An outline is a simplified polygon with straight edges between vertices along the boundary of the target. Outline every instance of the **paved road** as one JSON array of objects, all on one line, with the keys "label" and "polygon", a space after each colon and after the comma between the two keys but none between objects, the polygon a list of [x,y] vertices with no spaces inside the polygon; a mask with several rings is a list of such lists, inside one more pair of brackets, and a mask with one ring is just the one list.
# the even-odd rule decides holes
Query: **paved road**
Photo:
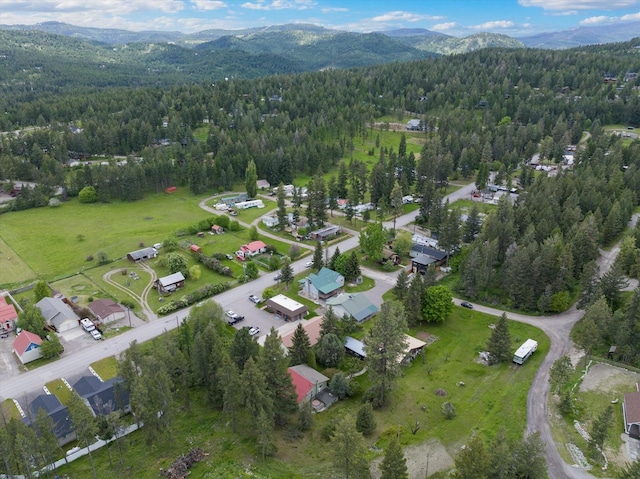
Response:
[{"label": "paved road", "polygon": [[[593,479],[586,471],[569,466],[562,460],[552,439],[548,420],[549,416],[547,407],[549,390],[548,377],[549,369],[555,360],[567,352],[570,345],[569,334],[573,326],[584,314],[574,308],[557,316],[534,317],[509,313],[510,319],[527,323],[540,328],[550,337],[551,343],[550,349],[534,379],[528,397],[527,434],[539,430],[546,447],[549,476],[553,479]],[[26,392],[40,389],[44,383],[61,376],[72,376],[84,372],[89,364],[102,358],[118,354],[125,350],[133,340],[144,342],[160,335],[166,330],[174,329],[189,313],[190,307],[167,317],[153,318],[146,324],[103,342],[98,346],[63,355],[60,360],[16,377],[0,380],[0,398],[22,398]],[[249,294],[258,294],[265,288],[273,284],[273,274],[266,274],[251,282],[221,294],[213,298],[226,309],[231,309],[246,316],[245,325],[252,321],[259,325],[264,335],[270,325],[279,326],[278,322],[269,315],[258,311],[247,299]],[[376,287],[371,297],[380,305],[382,293],[391,288],[395,281],[392,276],[366,269],[365,274],[376,279]],[[602,273],[610,267],[617,254],[617,246],[608,251],[601,251],[600,265]],[[450,203],[460,198],[468,198],[475,185],[470,184],[448,196]],[[415,211],[397,218],[396,227],[403,227],[414,221],[419,212]],[[353,236],[338,244],[342,252],[358,246],[358,236]],[[475,305],[478,311],[499,316],[503,311],[479,305]],[[292,264],[295,273],[303,272],[305,259]],[[394,224],[388,221],[384,227],[390,227]],[[335,246],[331,246],[329,254],[333,253]]]}]

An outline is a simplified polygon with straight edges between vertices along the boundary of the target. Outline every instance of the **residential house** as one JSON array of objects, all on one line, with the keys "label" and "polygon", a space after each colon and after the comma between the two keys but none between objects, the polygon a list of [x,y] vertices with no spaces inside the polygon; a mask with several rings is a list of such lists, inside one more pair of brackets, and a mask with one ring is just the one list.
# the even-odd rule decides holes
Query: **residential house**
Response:
[{"label": "residential house", "polygon": [[415,274],[419,273],[424,275],[426,272],[429,266],[436,263],[436,260],[430,256],[423,254],[421,254],[411,259],[412,263],[411,272]]},{"label": "residential house", "polygon": [[281,319],[288,321],[292,321],[301,320],[308,312],[308,308],[304,305],[282,294],[267,299],[266,304],[268,309]]},{"label": "residential house", "polygon": [[129,397],[129,393],[123,386],[123,378],[116,377],[104,382],[95,376],[82,376],[72,387],[90,408],[95,416],[100,415],[106,415],[114,411],[119,410],[128,413],[130,412]]},{"label": "residential house", "polygon": [[344,276],[339,273],[324,267],[323,266],[317,274],[311,273],[302,281],[303,285],[302,289],[306,295],[314,299],[325,300],[337,295],[344,286],[345,280]]},{"label": "residential house", "polygon": [[625,433],[631,437],[640,440],[640,385],[636,384],[636,388],[638,391],[625,394],[623,404],[623,410]]},{"label": "residential house", "polygon": [[76,435],[67,406],[64,406],[55,395],[47,394],[41,394],[29,403],[28,409],[29,413],[26,417],[22,419],[26,425],[31,426],[35,424],[38,412],[41,408],[50,417],[53,422],[54,426],[53,432],[59,445],[62,446],[76,439]]},{"label": "residential house", "polygon": [[124,319],[125,315],[125,310],[111,299],[99,299],[89,303],[88,308],[101,323],[105,324]]},{"label": "residential house", "polygon": [[224,233],[224,228],[216,224],[213,224],[211,228],[211,232],[215,234],[220,234]]},{"label": "residential house", "polygon": [[421,255],[425,255],[430,257],[434,259],[436,266],[439,266],[445,262],[448,256],[446,252],[440,250],[424,244],[413,244],[410,251],[410,257],[415,258]]},{"label": "residential house", "polygon": [[330,379],[307,365],[303,364],[290,367],[287,369],[290,375],[296,391],[298,404],[299,404],[306,400],[311,401],[316,398],[319,392],[326,388],[329,380]]},{"label": "residential house", "polygon": [[181,272],[179,272],[160,278],[155,281],[155,286],[159,294],[170,293],[180,288],[184,287],[185,279]]},{"label": "residential house", "polygon": [[379,308],[370,301],[364,293],[341,293],[334,297],[327,300],[326,305],[332,307],[335,314],[341,318],[346,314],[360,323],[366,321],[378,312]]},{"label": "residential house", "polygon": [[127,257],[130,261],[137,262],[148,260],[157,257],[157,250],[152,247],[146,247],[148,248],[143,248],[139,250],[134,251],[127,254]]},{"label": "residential house", "polygon": [[422,121],[418,119],[412,119],[408,121],[406,125],[406,129],[409,131],[420,131],[423,129],[422,125]]},{"label": "residential house", "polygon": [[23,364],[33,361],[42,357],[41,347],[42,343],[42,339],[36,334],[23,330],[18,335],[14,341],[12,347],[13,351],[21,362]]},{"label": "residential house", "polygon": [[80,318],[75,313],[61,298],[44,297],[35,304],[41,311],[46,323],[60,333],[79,327]]},{"label": "residential house", "polygon": [[264,179],[260,179],[256,181],[256,185],[258,189],[265,190],[270,188],[270,184],[268,180]]},{"label": "residential house", "polygon": [[9,332],[14,331],[16,327],[16,323],[18,318],[18,314],[13,304],[9,304],[4,296],[0,296],[0,335]]},{"label": "residential house", "polygon": [[405,343],[406,345],[404,353],[403,361],[409,363],[419,355],[423,350],[426,345],[426,343],[416,338],[409,335],[405,334]]},{"label": "residential house", "polygon": [[[402,362],[409,363],[422,352],[427,343],[406,334],[404,336],[405,348],[403,353],[398,358],[398,362]],[[345,346],[346,352],[360,359],[364,359],[367,357],[364,343],[349,336],[345,340]]]},{"label": "residential house", "polygon": [[316,230],[309,233],[310,238],[317,241],[326,241],[335,237],[340,234],[341,230],[340,226],[330,225],[325,225],[324,227]]},{"label": "residential house", "polygon": [[236,253],[237,258],[243,261],[250,257],[252,257],[265,252],[267,245],[262,241],[258,240],[241,246],[239,250]]},{"label": "residential house", "polygon": [[305,331],[309,339],[311,347],[319,342],[320,338],[320,332],[324,318],[323,316],[317,316],[308,320],[304,320],[300,323],[296,323],[296,328],[293,328],[293,323],[291,329],[287,332],[282,332],[281,339],[283,345],[288,349],[292,347],[293,343],[293,337],[297,328],[297,324],[300,324]]}]

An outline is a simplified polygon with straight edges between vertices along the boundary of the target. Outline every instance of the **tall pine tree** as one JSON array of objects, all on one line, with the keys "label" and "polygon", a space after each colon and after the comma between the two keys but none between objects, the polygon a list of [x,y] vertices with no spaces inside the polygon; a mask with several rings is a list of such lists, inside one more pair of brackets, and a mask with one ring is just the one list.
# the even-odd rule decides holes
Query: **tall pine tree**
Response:
[{"label": "tall pine tree", "polygon": [[503,313],[499,319],[492,332],[487,344],[487,350],[489,353],[489,360],[490,364],[506,363],[510,361],[512,357],[511,344],[508,321],[506,313]]}]

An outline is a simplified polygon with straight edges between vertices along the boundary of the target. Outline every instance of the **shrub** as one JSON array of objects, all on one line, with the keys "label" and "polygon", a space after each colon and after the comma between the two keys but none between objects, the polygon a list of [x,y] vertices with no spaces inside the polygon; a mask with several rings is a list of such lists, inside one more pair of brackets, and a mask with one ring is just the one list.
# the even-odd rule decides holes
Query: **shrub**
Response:
[{"label": "shrub", "polygon": [[96,253],[96,256],[98,260],[99,264],[104,264],[109,262],[109,260],[108,256],[105,252],[101,250]]},{"label": "shrub", "polygon": [[441,411],[445,418],[450,420],[454,418],[456,414],[456,412],[455,408],[451,403],[447,401],[447,402],[443,403],[441,407]]},{"label": "shrub", "polygon": [[219,260],[217,261],[222,261],[226,259],[226,257],[224,253],[219,252],[215,252],[212,256],[213,258]]},{"label": "shrub", "polygon": [[276,293],[273,288],[267,287],[269,288],[265,288],[262,294],[262,297],[265,301],[275,296],[277,294]]},{"label": "shrub", "polygon": [[89,262],[94,260],[94,256],[93,255],[89,255],[85,258],[87,259],[85,260]]},{"label": "shrub", "polygon": [[356,423],[356,429],[360,432],[365,436],[369,436],[376,430],[377,424],[375,418],[373,414],[373,409],[371,403],[366,403],[362,405],[357,414]]},{"label": "shrub", "polygon": [[369,387],[364,393],[363,396],[363,402],[367,402],[372,404],[373,408],[378,409],[384,407],[386,400],[389,395],[385,394],[384,397],[385,402],[381,402],[380,398],[381,396],[381,392],[380,390],[381,386],[378,385]]}]

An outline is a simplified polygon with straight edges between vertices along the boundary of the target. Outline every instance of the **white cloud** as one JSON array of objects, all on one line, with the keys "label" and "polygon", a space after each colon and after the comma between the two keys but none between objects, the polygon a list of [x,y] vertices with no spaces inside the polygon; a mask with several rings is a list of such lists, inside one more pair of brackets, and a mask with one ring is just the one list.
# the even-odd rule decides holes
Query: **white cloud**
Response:
[{"label": "white cloud", "polygon": [[0,12],[4,14],[26,12],[32,15],[47,15],[60,14],[68,12],[92,12],[96,14],[121,15],[135,13],[160,11],[164,13],[177,13],[185,8],[184,1],[180,0],[93,0],[89,1],[75,0],[0,0]]},{"label": "white cloud", "polygon": [[578,15],[579,12],[576,10],[570,10],[566,11],[561,11],[553,12],[549,13],[549,15],[554,16],[569,16]]},{"label": "white cloud", "polygon": [[439,16],[433,16],[429,15],[417,14],[409,12],[401,11],[392,11],[375,17],[370,20],[377,22],[401,21],[410,22],[415,22],[423,20],[440,20],[445,17]]},{"label": "white cloud", "polygon": [[313,7],[316,3],[311,0],[273,0],[270,2],[266,2],[263,0],[258,0],[256,3],[248,2],[242,4],[240,7],[253,10],[277,10],[288,9],[305,10]]},{"label": "white cloud", "polygon": [[627,8],[632,7],[638,4],[640,0],[518,0],[519,5],[526,7],[539,7],[548,10],[583,10],[598,9],[609,10]]},{"label": "white cloud", "polygon": [[458,26],[459,25],[455,22],[449,22],[445,23],[442,23],[434,25],[428,29],[438,31],[444,31],[449,30]]},{"label": "white cloud", "polygon": [[592,25],[596,25],[612,23],[616,21],[616,17],[600,16],[593,16],[595,17],[590,17],[580,21],[580,25],[584,25],[588,26]]},{"label": "white cloud", "polygon": [[510,28],[514,26],[514,22],[506,20],[498,20],[496,21],[491,21],[487,22],[477,25],[471,27],[471,28],[481,30],[488,30],[504,28]]},{"label": "white cloud", "polygon": [[624,15],[621,18],[620,16],[620,20],[625,21],[639,21],[640,19],[640,12],[637,13]]},{"label": "white cloud", "polygon": [[216,0],[191,0],[191,2],[198,10],[207,11],[220,9],[228,7],[224,1]]},{"label": "white cloud", "polygon": [[340,12],[348,12],[349,10],[348,8],[342,7],[332,7],[328,8],[323,8],[321,9],[322,13],[327,13]]}]

